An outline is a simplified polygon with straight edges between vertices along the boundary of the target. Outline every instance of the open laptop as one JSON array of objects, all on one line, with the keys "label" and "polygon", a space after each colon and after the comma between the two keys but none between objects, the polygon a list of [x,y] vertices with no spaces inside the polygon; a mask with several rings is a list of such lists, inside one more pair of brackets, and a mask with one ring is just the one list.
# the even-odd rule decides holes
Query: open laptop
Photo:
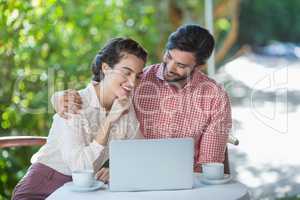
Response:
[{"label": "open laptop", "polygon": [[126,140],[115,140],[110,143],[110,181],[109,185],[110,191],[131,191],[154,190],[163,190],[190,189],[193,185],[194,142],[192,138],[183,138],[181,139],[160,139]]}]

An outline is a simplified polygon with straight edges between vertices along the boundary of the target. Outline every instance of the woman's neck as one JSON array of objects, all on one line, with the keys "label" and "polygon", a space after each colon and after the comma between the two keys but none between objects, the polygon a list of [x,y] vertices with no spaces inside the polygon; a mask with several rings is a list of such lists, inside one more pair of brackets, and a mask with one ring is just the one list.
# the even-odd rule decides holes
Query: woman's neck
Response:
[{"label": "woman's neck", "polygon": [[101,82],[97,84],[94,84],[94,86],[96,93],[97,96],[100,104],[106,111],[110,111],[111,108],[114,100],[115,98],[112,92],[108,87],[106,87]]}]

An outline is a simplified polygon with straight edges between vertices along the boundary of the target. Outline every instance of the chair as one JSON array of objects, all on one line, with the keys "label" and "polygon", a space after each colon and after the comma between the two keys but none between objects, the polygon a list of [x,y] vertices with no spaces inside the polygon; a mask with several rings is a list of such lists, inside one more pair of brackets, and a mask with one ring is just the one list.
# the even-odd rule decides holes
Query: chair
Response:
[{"label": "chair", "polygon": [[[5,137],[0,137],[0,148],[10,147],[29,146],[40,146],[46,143],[46,141],[47,137],[35,136],[9,136]],[[228,141],[228,143],[230,143],[234,145],[238,145],[239,143],[238,139],[231,135],[230,134]]]},{"label": "chair", "polygon": [[[47,137],[35,136],[9,136],[5,137],[0,137],[0,150],[1,148],[12,147],[31,146],[40,146],[46,143]],[[225,159],[223,163],[224,165],[224,173],[229,174],[230,174],[229,160],[228,157],[228,148],[226,148],[225,155]],[[228,141],[228,143],[235,145],[237,145],[239,144],[239,140],[232,135],[230,135]]]},{"label": "chair", "polygon": [[6,137],[0,137],[0,148],[11,147],[32,146],[40,146],[46,143],[47,137],[33,136],[8,136]]},{"label": "chair", "polygon": [[[228,147],[226,147],[225,154],[225,158],[223,163],[224,165],[224,173],[226,174],[230,174],[229,158],[228,157]],[[227,143],[230,144],[235,145],[235,146],[239,145],[239,140],[231,134],[229,134],[229,137]],[[202,172],[202,171],[201,167],[198,166],[194,169],[198,172]]]}]

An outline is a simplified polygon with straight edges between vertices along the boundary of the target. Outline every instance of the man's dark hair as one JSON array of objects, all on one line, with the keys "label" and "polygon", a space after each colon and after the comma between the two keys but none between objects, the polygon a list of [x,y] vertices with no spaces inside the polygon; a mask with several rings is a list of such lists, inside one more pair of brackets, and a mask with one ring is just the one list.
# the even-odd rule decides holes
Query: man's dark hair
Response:
[{"label": "man's dark hair", "polygon": [[214,39],[207,29],[200,27],[202,26],[196,25],[183,25],[170,35],[167,42],[166,49],[170,50],[174,49],[178,49],[182,51],[185,51],[194,53],[195,55],[196,60],[197,64],[205,64],[207,60],[211,55],[214,48]]},{"label": "man's dark hair", "polygon": [[114,38],[109,41],[97,54],[94,59],[92,63],[93,80],[99,82],[103,79],[104,75],[102,71],[102,63],[106,63],[107,64],[113,69],[115,65],[120,62],[121,58],[122,58],[127,54],[131,54],[136,56],[146,62],[147,58],[147,53],[143,47],[138,43],[132,39],[128,38]]}]

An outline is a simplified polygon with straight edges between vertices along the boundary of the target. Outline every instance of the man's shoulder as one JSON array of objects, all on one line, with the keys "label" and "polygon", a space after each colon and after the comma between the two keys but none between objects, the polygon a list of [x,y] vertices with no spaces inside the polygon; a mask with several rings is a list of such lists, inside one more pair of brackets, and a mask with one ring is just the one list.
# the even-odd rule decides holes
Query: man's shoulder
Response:
[{"label": "man's shoulder", "polygon": [[199,83],[199,88],[205,88],[205,90],[209,93],[216,93],[221,96],[226,95],[227,95],[227,93],[224,87],[221,83],[219,83],[214,79],[201,72],[200,71],[201,81]]},{"label": "man's shoulder", "polygon": [[161,65],[161,63],[156,63],[158,64],[154,64],[146,66],[143,70],[143,77],[147,77],[151,76],[156,75],[156,74],[158,71]]}]

